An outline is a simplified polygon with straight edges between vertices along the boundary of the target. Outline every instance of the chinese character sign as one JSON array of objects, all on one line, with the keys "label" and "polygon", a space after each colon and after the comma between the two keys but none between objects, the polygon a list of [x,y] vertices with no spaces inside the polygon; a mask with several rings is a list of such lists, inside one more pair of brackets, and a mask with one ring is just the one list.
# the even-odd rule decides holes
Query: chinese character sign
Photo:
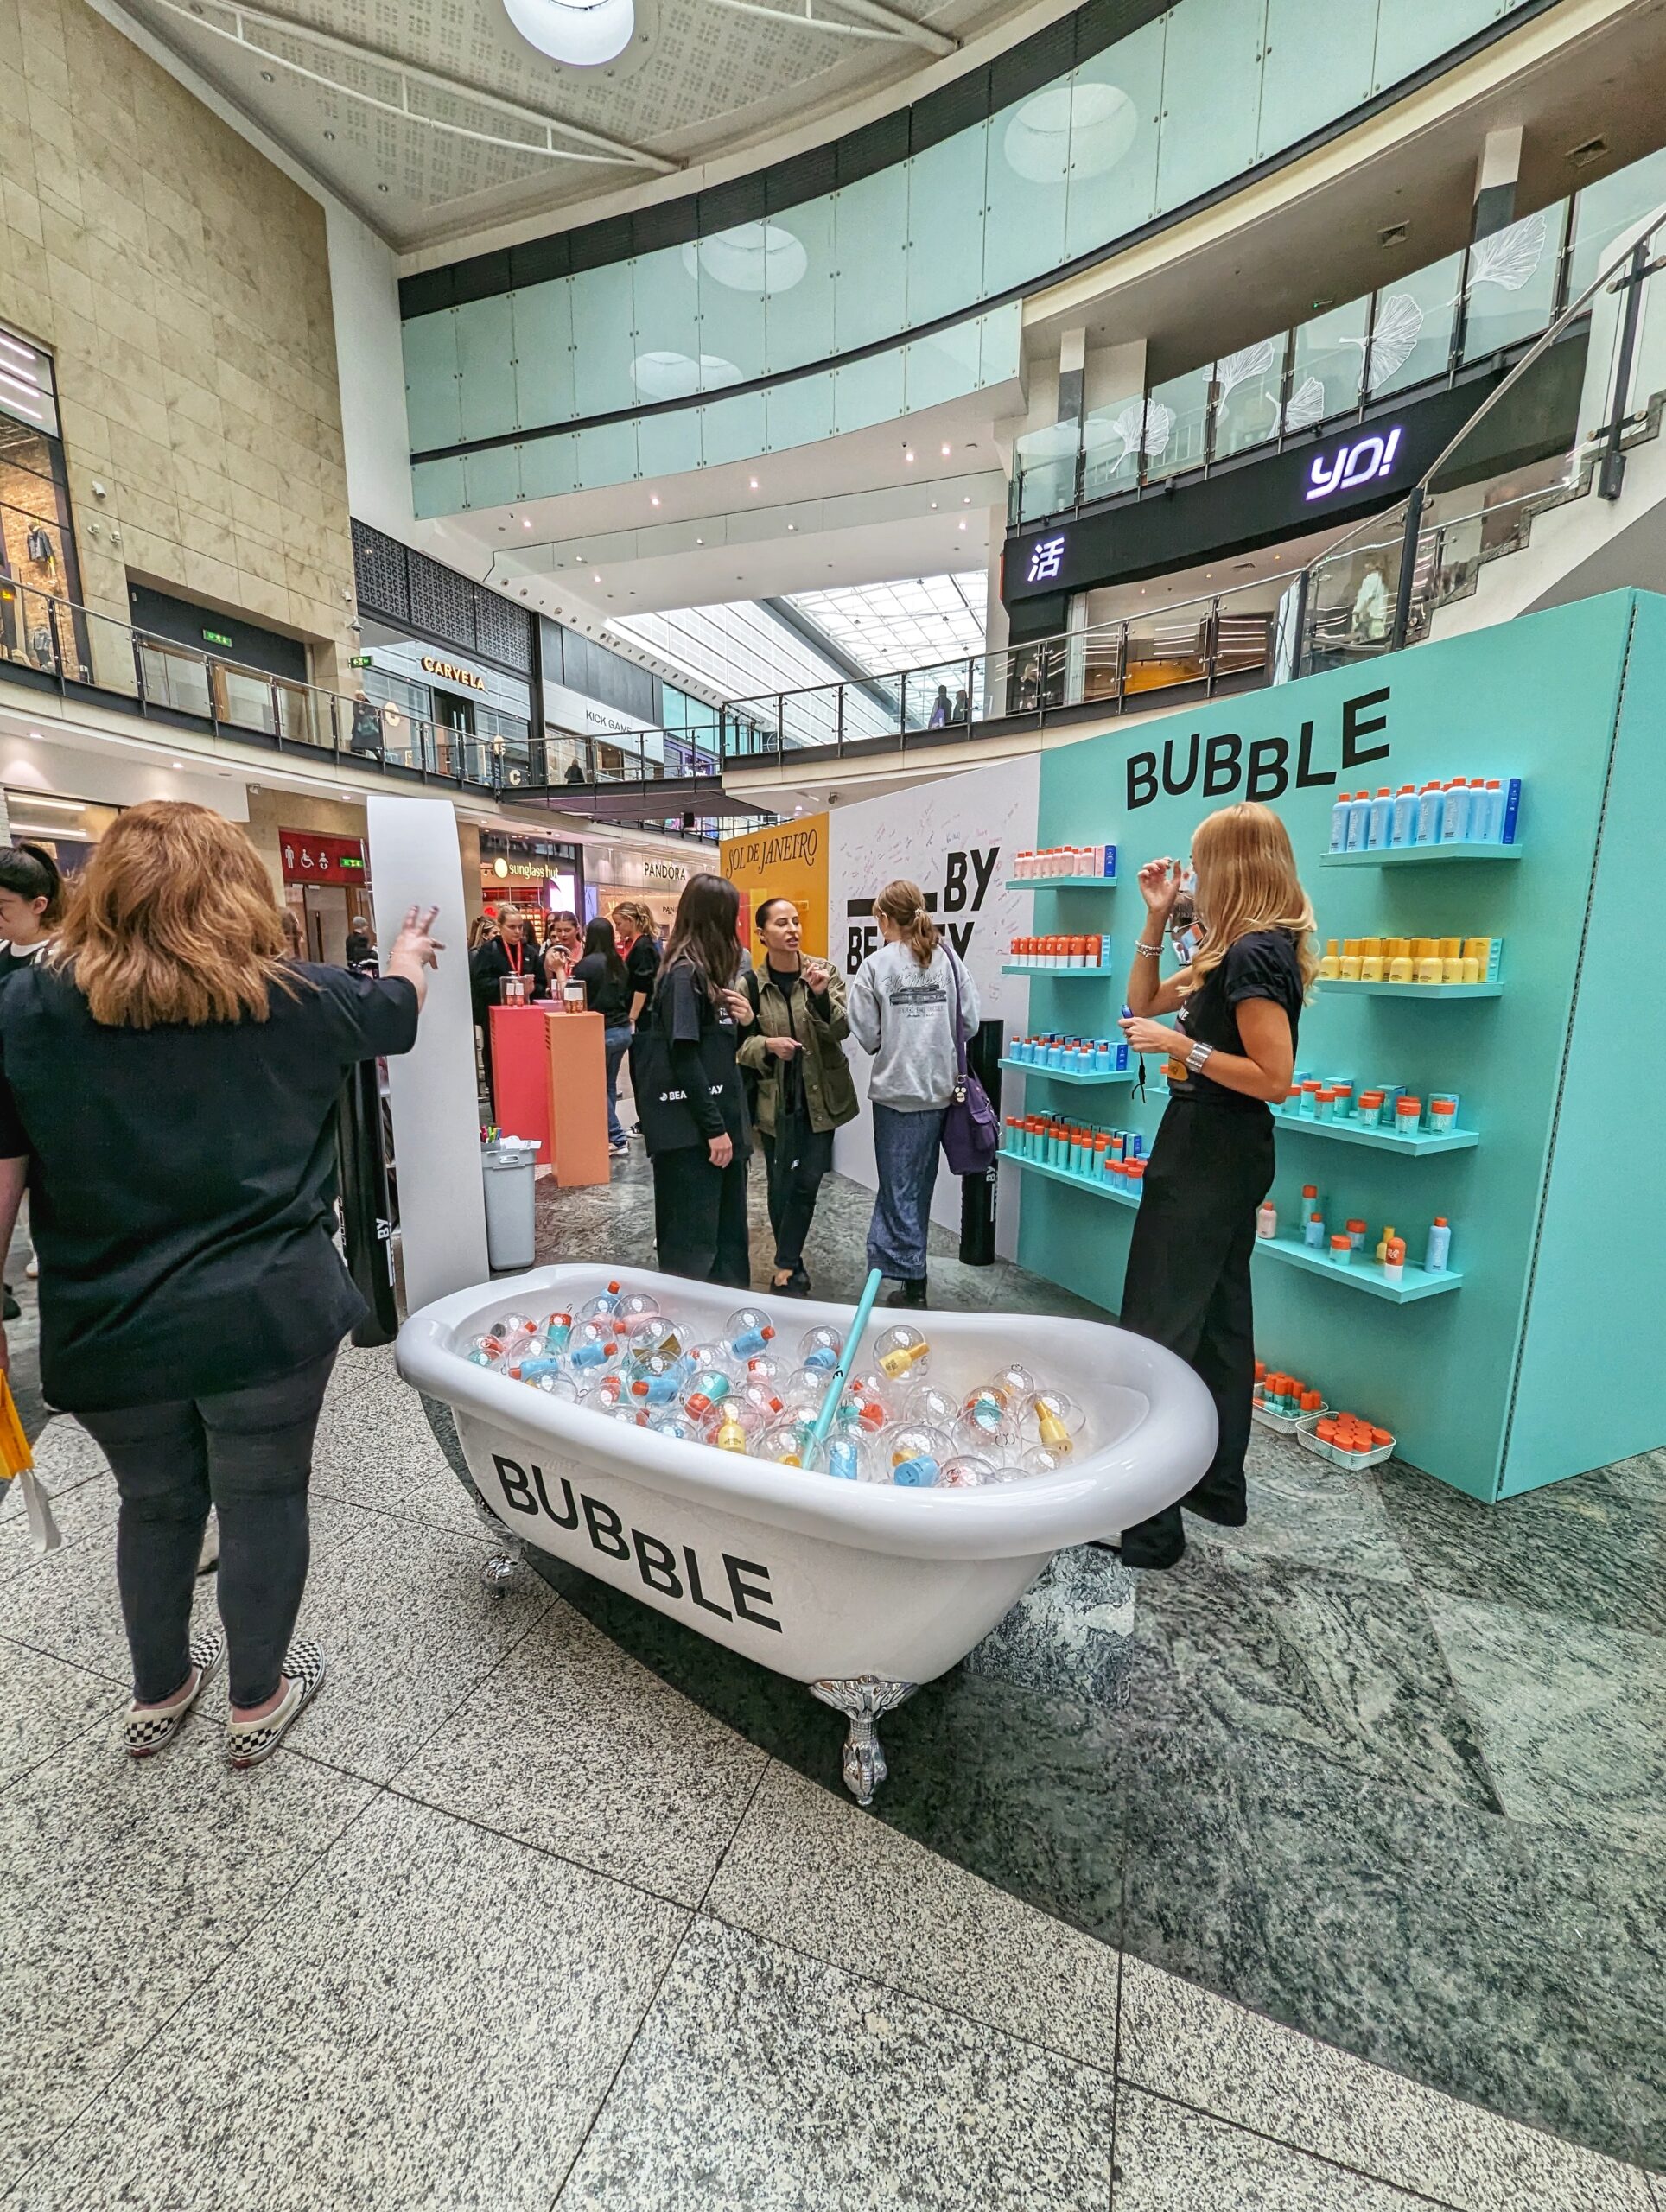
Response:
[{"label": "chinese character sign", "polygon": [[1027,584],[1035,584],[1057,580],[1060,575],[1066,540],[1063,533],[1037,542],[1032,549],[1026,579]]}]

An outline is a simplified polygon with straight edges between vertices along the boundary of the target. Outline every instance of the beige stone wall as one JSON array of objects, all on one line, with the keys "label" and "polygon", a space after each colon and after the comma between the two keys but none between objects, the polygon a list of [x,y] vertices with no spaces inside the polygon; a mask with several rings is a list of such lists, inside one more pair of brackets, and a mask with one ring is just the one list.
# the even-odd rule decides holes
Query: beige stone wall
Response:
[{"label": "beige stone wall", "polygon": [[366,815],[363,805],[305,794],[251,789],[249,793],[247,833],[268,870],[280,903],[286,898],[280,850],[280,831],[285,829],[363,838],[366,836]]},{"label": "beige stone wall", "polygon": [[315,645],[315,678],[331,683],[347,651],[352,563],[323,210],[80,0],[0,0],[0,318],[54,351],[85,594],[90,607],[125,620],[127,575],[306,638]]}]

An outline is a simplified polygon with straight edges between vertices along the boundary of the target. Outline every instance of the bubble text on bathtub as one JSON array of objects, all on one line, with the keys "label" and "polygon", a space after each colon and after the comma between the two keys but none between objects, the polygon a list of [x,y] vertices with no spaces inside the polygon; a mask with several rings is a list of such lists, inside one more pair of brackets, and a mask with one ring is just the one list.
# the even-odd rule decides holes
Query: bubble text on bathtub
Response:
[{"label": "bubble text on bathtub", "polygon": [[576,1497],[566,1477],[558,1477],[559,1502],[552,1502],[543,1469],[535,1462],[528,1468],[495,1451],[491,1457],[507,1506],[515,1512],[538,1516],[577,1536],[581,1523],[593,1549],[619,1562],[634,1561],[642,1584],[658,1597],[687,1600],[699,1609],[728,1620],[735,1618],[779,1633],[783,1624],[761,1608],[773,1606],[769,1567],[723,1552],[721,1556],[733,1610],[708,1596],[697,1554],[692,1546],[676,1547],[627,1524],[610,1505],[580,1491]]}]

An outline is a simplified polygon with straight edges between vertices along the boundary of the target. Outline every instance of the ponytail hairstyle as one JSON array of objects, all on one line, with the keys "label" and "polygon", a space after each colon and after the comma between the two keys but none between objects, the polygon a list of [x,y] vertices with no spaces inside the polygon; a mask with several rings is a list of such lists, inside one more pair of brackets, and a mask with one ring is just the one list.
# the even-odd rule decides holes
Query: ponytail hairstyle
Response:
[{"label": "ponytail hairstyle", "polygon": [[909,880],[899,878],[887,885],[874,903],[874,914],[891,921],[901,933],[901,941],[908,945],[921,969],[928,966],[939,941],[939,931],[929,914],[919,886]]},{"label": "ponytail hairstyle", "polygon": [[1179,978],[1188,993],[1200,987],[1239,938],[1253,932],[1281,932],[1290,938],[1296,954],[1304,997],[1309,995],[1318,969],[1313,912],[1299,878],[1288,832],[1282,820],[1263,804],[1246,802],[1217,810],[1197,826],[1191,845],[1197,884],[1195,908],[1199,944],[1192,963]]},{"label": "ponytail hairstyle", "polygon": [[0,887],[30,903],[40,898],[47,901],[40,918],[44,928],[55,931],[62,923],[65,909],[65,892],[60,873],[52,855],[37,844],[20,843],[0,851]]},{"label": "ponytail hairstyle", "polygon": [[604,973],[608,984],[615,990],[623,989],[627,984],[627,970],[619,953],[614,924],[607,918],[598,917],[590,921],[586,930],[582,949],[582,957],[599,956],[604,960]]}]

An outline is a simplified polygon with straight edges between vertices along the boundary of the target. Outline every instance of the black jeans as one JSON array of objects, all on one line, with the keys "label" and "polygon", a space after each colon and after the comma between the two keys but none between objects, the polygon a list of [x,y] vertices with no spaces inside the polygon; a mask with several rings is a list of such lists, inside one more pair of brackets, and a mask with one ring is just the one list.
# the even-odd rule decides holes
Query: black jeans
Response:
[{"label": "black jeans", "polygon": [[[1165,1112],[1152,1153],[1130,1243],[1121,1315],[1122,1325],[1167,1347],[1193,1368],[1214,1398],[1219,1431],[1214,1459],[1185,1501],[1218,1521],[1241,1525],[1246,1515],[1245,1457],[1250,1430],[1255,1352],[1250,1270],[1257,1208],[1274,1179],[1275,1145],[1270,1116],[1173,1099]],[[1122,1532],[1122,1556],[1131,1567],[1168,1567],[1182,1556],[1186,1540],[1180,1503]]]},{"label": "black jeans", "polygon": [[747,1156],[739,1152],[725,1169],[712,1165],[705,1143],[659,1153],[653,1157],[657,1254],[661,1271],[744,1289],[751,1287],[747,1205]]},{"label": "black jeans", "polygon": [[274,1381],[213,1395],[79,1415],[111,1462],[120,1497],[116,1571],[139,1703],[165,1703],[182,1688],[189,1673],[188,1629],[198,1558],[211,1501],[219,1512],[220,1539],[217,1596],[227,1640],[231,1700],[238,1707],[259,1704],[275,1694],[302,1594],[309,1557],[307,1497],[315,1432],[335,1350]]},{"label": "black jeans", "polygon": [[766,1165],[769,1219],[775,1239],[775,1270],[798,1270],[802,1267],[804,1245],[812,1221],[822,1180],[832,1164],[833,1131],[815,1131],[804,1119],[779,1122],[773,1135],[759,1131]]}]

